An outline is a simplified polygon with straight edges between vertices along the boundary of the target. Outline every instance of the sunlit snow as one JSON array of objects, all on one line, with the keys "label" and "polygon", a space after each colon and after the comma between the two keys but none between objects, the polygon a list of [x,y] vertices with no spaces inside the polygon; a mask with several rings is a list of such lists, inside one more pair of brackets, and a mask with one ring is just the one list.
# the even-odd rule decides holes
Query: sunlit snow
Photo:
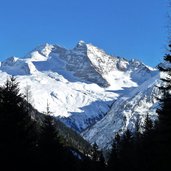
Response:
[{"label": "sunlit snow", "polygon": [[155,87],[159,78],[159,74],[157,70],[149,67],[139,61],[135,60],[129,61],[123,58],[110,56],[100,49],[90,44],[80,41],[75,48],[68,50],[60,46],[47,44],[37,47],[23,58],[12,57],[1,63],[0,70],[0,84],[2,85],[9,75],[13,75],[16,77],[22,92],[24,95],[26,87],[30,86],[31,96],[30,102],[39,112],[46,112],[47,102],[49,103],[50,110],[54,116],[61,119],[65,124],[79,132],[82,132],[83,137],[92,142],[96,142],[102,148],[106,147],[110,144],[115,133],[124,131],[127,127],[133,130],[138,115],[142,121],[150,108],[151,115],[155,116],[154,107],[156,101],[155,98],[157,91]]}]

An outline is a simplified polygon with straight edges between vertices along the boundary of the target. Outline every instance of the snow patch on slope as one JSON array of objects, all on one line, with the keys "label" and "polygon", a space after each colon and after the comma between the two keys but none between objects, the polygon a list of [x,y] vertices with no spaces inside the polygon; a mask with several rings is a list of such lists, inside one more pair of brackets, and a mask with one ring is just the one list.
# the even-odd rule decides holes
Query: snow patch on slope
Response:
[{"label": "snow patch on slope", "polygon": [[16,57],[12,57],[3,62],[1,64],[0,70],[8,73],[8,74],[16,76],[17,75],[25,75],[32,74],[37,71],[35,67],[31,61],[30,60],[20,59]]},{"label": "snow patch on slope", "polygon": [[158,84],[159,77],[159,73],[156,76],[145,82],[140,86],[130,91],[124,92],[118,98],[113,104],[111,108],[107,114],[103,119],[99,121],[91,127],[86,130],[82,133],[82,136],[87,140],[92,143],[96,142],[100,148],[111,148],[111,146],[114,136],[118,133],[122,134],[124,131],[128,129],[132,131],[135,130],[135,126],[137,119],[139,119],[142,125],[147,114],[148,112],[151,117],[151,118],[156,119],[157,117],[155,110],[155,105],[157,101],[156,98],[159,93],[159,91],[155,84]]},{"label": "snow patch on slope", "polygon": [[[147,81],[154,78],[158,71],[155,70],[145,65],[138,61],[134,60],[129,61],[123,58],[115,57],[108,55],[102,50],[90,44],[80,41],[75,48],[68,50],[60,46],[47,44],[40,46],[36,48],[23,58],[12,57],[1,63],[0,67],[2,78],[9,75],[15,75],[20,83],[21,90],[24,94],[25,88],[29,85],[32,93],[32,104],[39,112],[45,112],[46,110],[47,100],[50,105],[50,109],[54,116],[59,117],[67,126],[71,127],[79,132],[86,130],[88,128],[92,128],[92,132],[87,130],[87,131],[84,135],[90,142],[95,141],[100,142],[100,138],[96,137],[92,134],[97,121],[97,126],[101,121],[108,125],[104,118],[113,118],[108,114],[112,104],[113,104],[112,110],[119,115],[113,116],[117,121],[117,128],[124,128],[123,124],[125,124],[124,117],[124,113],[126,110],[123,105],[132,100],[139,104],[142,98],[142,104],[144,102],[148,109],[152,103],[148,106],[142,95],[151,90],[144,88],[139,100],[135,93],[132,91],[138,91],[142,84]],[[129,113],[130,117],[127,121],[127,126],[131,119],[132,113]],[[130,110],[135,110],[134,105],[127,104],[130,105]],[[125,111],[119,112],[119,107]],[[111,131],[117,131],[114,126]],[[132,92],[137,99],[131,96]],[[101,134],[96,132],[102,139]],[[151,97],[150,93],[146,94]],[[105,137],[105,129],[103,132]],[[104,145],[98,144],[102,147]],[[5,81],[4,78],[1,82]]]}]

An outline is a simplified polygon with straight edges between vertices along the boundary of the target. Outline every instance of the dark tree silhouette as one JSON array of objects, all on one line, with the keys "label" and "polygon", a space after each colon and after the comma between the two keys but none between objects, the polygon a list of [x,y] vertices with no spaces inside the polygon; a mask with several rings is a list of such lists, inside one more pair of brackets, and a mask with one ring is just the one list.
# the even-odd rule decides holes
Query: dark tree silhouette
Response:
[{"label": "dark tree silhouette", "polygon": [[45,115],[44,121],[42,125],[40,137],[39,144],[39,154],[40,166],[45,169],[51,169],[55,167],[55,165],[61,165],[62,167],[63,157],[65,152],[64,151],[62,144],[60,143],[60,139],[56,128],[55,125],[54,119],[50,116],[49,115]]},{"label": "dark tree silhouette", "polygon": [[116,135],[113,141],[112,148],[108,162],[108,169],[109,171],[116,170],[116,171],[119,170],[120,166],[120,162],[119,157],[120,147],[121,139],[119,134],[116,134]]},{"label": "dark tree silhouette", "polygon": [[14,167],[18,168],[21,167],[21,163],[30,163],[29,158],[30,160],[31,153],[35,150],[37,141],[36,136],[37,135],[36,130],[36,126],[35,122],[28,113],[25,107],[26,103],[23,97],[19,92],[18,83],[17,83],[15,78],[14,77],[10,77],[6,82],[4,86],[0,88],[0,143],[0,157],[4,160],[1,160],[2,164],[9,163],[13,163]]},{"label": "dark tree silhouette", "polygon": [[171,169],[170,162],[171,164],[171,41],[168,47],[168,53],[164,56],[165,64],[159,65],[159,70],[164,73],[165,73],[165,76],[161,79],[163,83],[162,87],[160,87],[160,89],[162,92],[162,97],[160,100],[160,108],[158,108],[157,112],[159,116],[157,127],[157,134],[156,141],[157,139],[158,157],[156,160],[161,163],[159,167],[164,170],[169,169]]}]

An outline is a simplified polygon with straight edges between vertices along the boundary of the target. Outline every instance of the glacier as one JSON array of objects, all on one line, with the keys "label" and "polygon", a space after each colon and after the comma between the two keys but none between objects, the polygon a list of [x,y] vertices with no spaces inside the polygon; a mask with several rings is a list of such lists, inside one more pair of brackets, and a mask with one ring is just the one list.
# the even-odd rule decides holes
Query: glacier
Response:
[{"label": "glacier", "polygon": [[157,102],[156,97],[159,92],[156,86],[159,82],[160,75],[158,70],[150,67],[135,59],[129,60],[120,57],[112,56],[92,44],[88,44],[83,41],[79,41],[73,49],[67,49],[58,45],[45,44],[37,47],[23,57],[11,57],[0,63],[0,85],[3,85],[4,81],[11,75],[15,76],[20,85],[21,93],[25,94],[26,88],[29,87],[31,94],[31,98],[30,102],[36,110],[42,113],[46,112],[47,102],[48,102],[52,115],[59,119],[69,127],[77,131],[87,140],[92,143],[96,142],[100,148],[110,148],[111,143],[114,136],[117,132],[122,133],[128,128],[133,131],[138,117],[143,125],[147,111],[154,120],[157,116],[155,111]]}]

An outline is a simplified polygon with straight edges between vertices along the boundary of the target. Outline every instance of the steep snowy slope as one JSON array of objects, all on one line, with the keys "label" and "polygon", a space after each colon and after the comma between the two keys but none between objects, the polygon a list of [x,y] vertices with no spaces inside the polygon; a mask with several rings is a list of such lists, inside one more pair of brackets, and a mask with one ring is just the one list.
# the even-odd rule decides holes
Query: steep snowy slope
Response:
[{"label": "steep snowy slope", "polygon": [[134,90],[127,90],[127,92],[123,91],[123,95],[120,95],[116,101],[115,100],[111,108],[105,117],[94,125],[82,133],[83,137],[92,143],[96,142],[99,146],[101,148],[110,148],[114,137],[117,133],[122,134],[125,130],[130,129],[128,130],[134,131],[136,126],[136,121],[138,120],[143,129],[143,126],[144,120],[148,112],[149,116],[153,119],[156,119],[157,117],[155,110],[156,110],[156,106],[157,102],[156,98],[159,93],[159,89],[155,86],[160,83],[159,82],[159,74],[149,80],[145,82],[138,87],[133,89]]},{"label": "steep snowy slope", "polygon": [[[129,61],[123,58],[111,56],[91,44],[87,44],[81,41],[72,49],[68,50],[60,46],[47,44],[37,47],[23,58],[12,57],[1,63],[0,70],[0,84],[2,85],[8,76],[9,75],[14,75],[20,83],[21,92],[25,93],[25,89],[29,87],[32,96],[30,101],[39,112],[46,112],[47,100],[54,116],[59,117],[67,126],[71,127],[79,132],[85,131],[82,135],[91,142],[95,141],[102,147],[106,147],[105,142],[99,142],[103,135],[102,134],[106,134],[105,129],[112,131],[109,133],[110,139],[118,129],[125,129],[129,124],[132,129],[133,126],[135,113],[144,114],[144,109],[141,113],[141,107],[138,111],[134,110],[136,106],[142,103],[147,109],[152,107],[155,101],[153,98],[153,88],[150,88],[158,77],[158,71],[147,66],[136,60]],[[107,125],[115,121],[110,130]],[[97,129],[101,130],[101,135],[95,131]],[[104,131],[99,128],[104,126]],[[146,97],[152,101],[146,100]],[[142,89],[142,93],[138,92]],[[122,118],[126,117],[126,121]],[[95,132],[99,137],[94,134]],[[106,141],[107,143],[111,141]]]}]

